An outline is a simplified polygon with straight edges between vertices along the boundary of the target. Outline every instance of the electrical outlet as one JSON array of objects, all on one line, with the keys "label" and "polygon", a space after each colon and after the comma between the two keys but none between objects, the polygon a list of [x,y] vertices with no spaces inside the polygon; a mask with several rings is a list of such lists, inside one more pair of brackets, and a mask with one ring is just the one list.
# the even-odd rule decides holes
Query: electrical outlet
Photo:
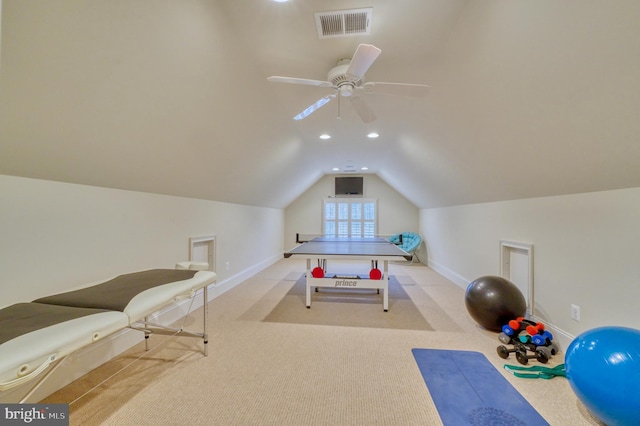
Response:
[{"label": "electrical outlet", "polygon": [[580,306],[573,304],[571,304],[571,318],[576,321],[580,321]]}]

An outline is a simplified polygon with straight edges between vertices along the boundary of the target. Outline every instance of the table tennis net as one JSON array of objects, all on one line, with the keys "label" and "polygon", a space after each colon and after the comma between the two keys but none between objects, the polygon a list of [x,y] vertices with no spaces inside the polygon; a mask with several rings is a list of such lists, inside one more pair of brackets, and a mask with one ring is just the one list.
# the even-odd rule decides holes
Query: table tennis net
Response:
[{"label": "table tennis net", "polygon": [[346,241],[350,238],[361,238],[364,240],[371,239],[373,243],[375,240],[381,238],[388,240],[395,234],[377,234],[373,236],[342,236],[330,235],[314,233],[296,233],[296,243],[300,244],[308,242],[314,240],[325,238],[333,238],[338,239],[344,238]]}]

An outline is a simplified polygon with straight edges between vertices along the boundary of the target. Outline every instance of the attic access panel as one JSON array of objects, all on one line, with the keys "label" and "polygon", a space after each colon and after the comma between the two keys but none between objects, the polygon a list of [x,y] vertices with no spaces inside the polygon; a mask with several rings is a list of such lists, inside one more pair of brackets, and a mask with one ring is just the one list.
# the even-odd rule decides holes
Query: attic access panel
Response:
[{"label": "attic access panel", "polygon": [[372,8],[362,8],[360,9],[354,9],[334,11],[316,12],[315,16],[318,35],[320,39],[338,37],[345,37],[363,35],[370,35],[372,12]]}]

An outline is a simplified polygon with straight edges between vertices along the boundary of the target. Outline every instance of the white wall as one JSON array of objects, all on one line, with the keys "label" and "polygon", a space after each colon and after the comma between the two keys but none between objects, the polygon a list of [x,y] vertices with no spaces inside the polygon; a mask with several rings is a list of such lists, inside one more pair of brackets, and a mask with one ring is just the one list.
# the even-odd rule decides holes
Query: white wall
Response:
[{"label": "white wall", "polygon": [[0,0],[0,74],[1,76],[2,64],[2,0]]},{"label": "white wall", "polygon": [[282,210],[95,187],[0,175],[0,290],[0,307],[50,294],[122,273],[148,268],[163,267],[173,268],[176,262],[188,259],[189,237],[216,234],[216,271],[220,283],[257,266],[277,259],[282,255],[283,215]]},{"label": "white wall", "polygon": [[[378,199],[378,234],[392,234],[405,231],[418,232],[418,224],[419,212],[416,206],[410,202],[376,175],[365,174],[364,179],[364,197]],[[289,249],[295,246],[295,233],[308,234],[318,234],[322,232],[322,201],[329,196],[334,196],[334,178],[338,175],[325,175],[285,209],[285,248]]]},{"label": "white wall", "polygon": [[104,278],[132,271],[158,267],[173,268],[177,261],[189,259],[189,237],[216,234],[216,270],[219,283],[261,264],[270,262],[282,255],[283,214],[281,210],[86,186],[0,175],[0,194],[2,201],[0,209],[0,306],[25,301]]},{"label": "white wall", "polygon": [[[420,230],[426,241],[429,265],[463,287],[477,277],[490,274],[499,275],[499,240],[506,240],[534,244],[534,269],[535,311],[538,318],[571,338],[583,331],[599,326],[610,325],[637,327],[640,323],[640,312],[638,305],[640,294],[640,188],[461,206],[420,210]],[[581,322],[570,319],[570,304],[581,306]]]},{"label": "white wall", "polygon": [[[282,210],[95,187],[0,175],[0,308],[18,302],[26,301],[128,272],[152,268],[173,268],[176,262],[188,259],[190,237],[216,235],[216,262],[217,284],[209,290],[211,299],[281,258],[283,249],[284,214]],[[73,354],[73,360],[62,365],[28,401],[37,401],[101,364],[142,339],[142,333],[127,330],[113,335]],[[186,313],[189,303],[162,311],[161,322],[170,323]],[[0,393],[0,402],[14,402],[20,399],[28,389],[19,387]],[[197,297],[193,307],[201,306],[202,299]]]}]

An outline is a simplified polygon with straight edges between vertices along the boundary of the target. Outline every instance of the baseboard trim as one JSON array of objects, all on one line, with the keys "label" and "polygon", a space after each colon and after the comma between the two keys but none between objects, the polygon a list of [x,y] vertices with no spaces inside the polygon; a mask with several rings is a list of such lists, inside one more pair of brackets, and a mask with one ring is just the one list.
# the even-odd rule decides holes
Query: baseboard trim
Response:
[{"label": "baseboard trim", "polygon": [[472,281],[458,274],[452,270],[442,265],[430,258],[429,257],[427,265],[432,269],[441,275],[448,279],[461,288],[466,289],[469,284]]}]

